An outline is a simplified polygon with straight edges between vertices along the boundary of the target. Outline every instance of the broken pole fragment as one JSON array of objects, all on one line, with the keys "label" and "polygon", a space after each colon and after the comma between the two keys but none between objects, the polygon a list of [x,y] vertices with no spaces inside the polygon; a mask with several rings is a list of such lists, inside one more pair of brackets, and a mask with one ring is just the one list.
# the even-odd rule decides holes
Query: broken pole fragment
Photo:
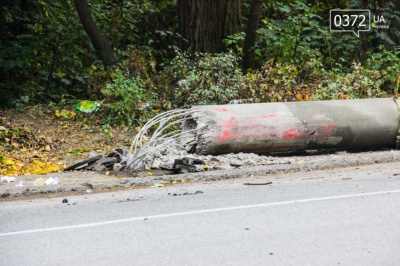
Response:
[{"label": "broken pole fragment", "polygon": [[[398,147],[400,142],[399,119],[399,104],[397,99],[385,98],[383,99],[369,99],[342,101],[291,102],[230,105],[197,106],[187,109],[176,109],[159,114],[148,121],[136,135],[130,150],[127,154],[126,167],[134,169],[144,169],[152,164],[155,159],[162,158],[169,169],[173,166],[174,160],[181,159],[191,153],[202,155],[213,155],[235,153],[257,153],[261,154],[315,150],[365,149],[383,147]],[[181,125],[180,129],[176,128]]]},{"label": "broken pole fragment", "polygon": [[197,106],[191,108],[192,112],[186,117],[182,127],[183,143],[196,143],[191,148],[192,152],[204,155],[208,154],[212,155],[243,152],[256,153],[286,152],[325,149],[361,149],[381,147],[395,147],[397,138],[399,134],[399,109],[397,101],[391,98],[383,98],[381,99],[365,99],[344,101],[340,100],[323,101],[269,103],[231,105]]},{"label": "broken pole fragment", "polygon": [[254,186],[261,185],[270,185],[273,183],[271,182],[264,182],[260,183],[246,182],[247,183],[243,183],[243,185],[247,185],[249,186],[256,185]]}]

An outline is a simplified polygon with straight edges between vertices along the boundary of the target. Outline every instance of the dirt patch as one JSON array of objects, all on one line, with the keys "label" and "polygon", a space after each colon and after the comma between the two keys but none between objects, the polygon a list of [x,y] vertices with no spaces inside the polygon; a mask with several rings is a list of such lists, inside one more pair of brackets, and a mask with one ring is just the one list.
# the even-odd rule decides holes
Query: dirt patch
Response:
[{"label": "dirt patch", "polygon": [[[96,151],[100,153],[112,150],[118,147],[127,148],[131,145],[133,131],[123,126],[104,126],[104,113],[86,114],[77,112],[76,116],[68,119],[55,116],[56,108],[51,108],[47,106],[40,105],[32,107],[28,107],[22,110],[6,110],[0,111],[0,163],[4,163],[1,175],[17,175],[33,173],[36,169],[39,173],[45,173],[55,171],[55,165],[61,170],[66,166],[83,158],[87,158],[90,151]],[[50,165],[54,168],[47,169]],[[46,164],[39,167],[41,163]],[[5,168],[9,168],[7,172]],[[31,167],[35,165],[38,167]]]}]

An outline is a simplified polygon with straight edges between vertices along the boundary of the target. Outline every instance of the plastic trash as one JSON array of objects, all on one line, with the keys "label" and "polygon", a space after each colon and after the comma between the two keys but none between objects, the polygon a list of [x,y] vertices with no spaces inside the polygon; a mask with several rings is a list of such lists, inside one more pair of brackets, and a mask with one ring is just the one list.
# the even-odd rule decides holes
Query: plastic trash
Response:
[{"label": "plastic trash", "polygon": [[47,181],[43,178],[38,178],[34,180],[33,183],[34,186],[40,186],[45,185],[43,184]]},{"label": "plastic trash", "polygon": [[18,184],[15,185],[15,187],[24,187],[23,182],[25,181],[19,181]]},{"label": "plastic trash", "polygon": [[16,180],[16,178],[15,177],[11,177],[3,176],[5,177],[1,177],[1,181],[4,182],[9,182],[7,183],[11,182],[15,182]]},{"label": "plastic trash", "polygon": [[146,102],[143,102],[139,105],[142,107],[140,108],[148,111],[151,110],[151,104]]},{"label": "plastic trash", "polygon": [[53,179],[53,177],[49,177],[45,182],[46,185],[57,185],[59,183],[59,179],[58,177],[54,177]]},{"label": "plastic trash", "polygon": [[82,112],[90,114],[96,112],[100,107],[100,103],[99,103],[95,101],[91,101],[86,100],[82,101],[75,106],[76,110]]}]

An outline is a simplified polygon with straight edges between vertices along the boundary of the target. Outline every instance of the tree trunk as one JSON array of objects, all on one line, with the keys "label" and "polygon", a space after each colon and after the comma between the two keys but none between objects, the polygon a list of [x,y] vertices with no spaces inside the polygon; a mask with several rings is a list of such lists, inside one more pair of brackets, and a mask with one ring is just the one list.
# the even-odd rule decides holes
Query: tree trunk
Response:
[{"label": "tree trunk", "polygon": [[245,74],[248,69],[256,69],[255,62],[255,48],[257,33],[259,27],[259,23],[262,11],[263,4],[263,0],[253,0],[251,6],[250,15],[249,13],[246,29],[245,39],[244,43],[243,52],[243,61],[242,59],[243,70]]},{"label": "tree trunk", "polygon": [[92,43],[103,63],[105,67],[117,64],[118,62],[109,43],[103,36],[99,29],[96,25],[91,15],[90,10],[87,4],[86,0],[73,0],[80,19],[83,26]]},{"label": "tree trunk", "polygon": [[181,43],[181,49],[188,49],[192,52],[204,52],[215,53],[224,51],[224,45],[223,40],[230,35],[241,31],[241,0],[178,0],[179,24],[180,33],[184,39]]}]

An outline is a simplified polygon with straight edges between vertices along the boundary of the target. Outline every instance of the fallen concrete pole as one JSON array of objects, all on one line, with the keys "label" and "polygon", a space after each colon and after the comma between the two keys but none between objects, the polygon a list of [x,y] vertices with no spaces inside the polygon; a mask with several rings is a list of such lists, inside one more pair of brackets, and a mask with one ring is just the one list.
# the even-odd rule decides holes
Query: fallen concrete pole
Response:
[{"label": "fallen concrete pole", "polygon": [[[400,100],[387,98],[385,99],[366,99],[360,100],[271,103],[203,106],[196,106],[189,109],[180,109],[172,110],[156,115],[145,124],[135,137],[129,152],[119,149],[97,163],[95,167],[108,168],[110,163],[114,169],[121,169],[126,166],[133,169],[162,169],[181,172],[204,171],[204,162],[202,158],[187,155],[189,152],[201,155],[213,155],[235,153],[255,153],[264,154],[282,152],[291,152],[311,150],[319,150],[362,149],[384,147],[394,147],[399,148],[400,138],[399,120]],[[65,170],[74,170],[89,166],[102,156],[73,165]],[[230,162],[230,166],[241,166],[242,163]]]},{"label": "fallen concrete pole", "polygon": [[182,128],[183,143],[190,143],[191,147],[185,149],[197,154],[209,154],[213,155],[220,154],[245,152],[254,153],[264,153],[298,151],[321,149],[360,149],[380,147],[396,147],[399,130],[399,101],[389,98],[367,99],[340,101],[336,100],[328,101],[295,102],[275,103],[243,104],[192,107],[190,115],[184,121]]}]

